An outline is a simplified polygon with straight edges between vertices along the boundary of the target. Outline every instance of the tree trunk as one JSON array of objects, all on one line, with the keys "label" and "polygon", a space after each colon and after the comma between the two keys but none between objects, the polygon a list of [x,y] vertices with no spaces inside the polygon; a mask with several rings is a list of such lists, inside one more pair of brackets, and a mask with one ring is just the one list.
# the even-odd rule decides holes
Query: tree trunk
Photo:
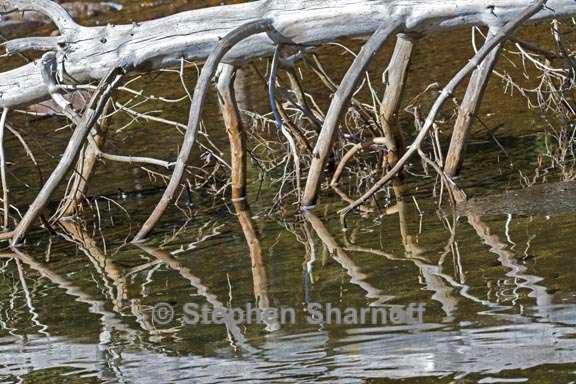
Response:
[{"label": "tree trunk", "polygon": [[[111,69],[121,67],[127,70],[147,71],[181,64],[182,57],[192,61],[203,61],[209,56],[222,36],[244,24],[265,18],[272,22],[275,33],[254,35],[234,47],[224,58],[225,63],[247,62],[257,57],[271,56],[275,43],[270,37],[301,46],[312,46],[346,37],[370,35],[381,26],[393,22],[400,22],[402,32],[422,32],[476,25],[494,26],[504,24],[531,4],[531,0],[501,0],[487,7],[486,0],[267,0],[188,11],[155,20],[127,25],[115,25],[84,27],[75,23],[61,7],[49,0],[5,0],[0,3],[0,10],[7,11],[18,9],[32,10],[49,16],[61,31],[62,36],[45,38],[24,38],[11,41],[5,46],[11,53],[33,48],[37,50],[57,50],[61,81],[90,81],[102,79]],[[29,104],[47,98],[49,94],[47,85],[43,82],[38,61],[0,74],[0,108]],[[530,20],[576,15],[576,3],[572,0],[549,0],[546,6]]]}]

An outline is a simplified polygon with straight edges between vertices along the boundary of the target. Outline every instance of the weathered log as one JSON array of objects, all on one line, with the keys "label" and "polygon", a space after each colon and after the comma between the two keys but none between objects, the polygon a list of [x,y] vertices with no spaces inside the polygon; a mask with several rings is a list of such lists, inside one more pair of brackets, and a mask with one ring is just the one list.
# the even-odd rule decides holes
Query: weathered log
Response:
[{"label": "weathered log", "polygon": [[[183,57],[192,61],[204,61],[214,49],[220,37],[243,24],[267,18],[282,39],[293,44],[310,46],[332,41],[338,38],[369,35],[383,25],[398,22],[403,32],[422,32],[474,25],[490,25],[506,23],[532,3],[530,0],[504,0],[489,4],[484,0],[412,0],[262,0],[243,4],[214,7],[184,12],[163,18],[129,25],[116,25],[84,27],[73,22],[59,6],[49,0],[2,0],[0,10],[6,12],[18,9],[31,9],[48,16],[55,21],[63,35],[52,39],[58,44],[58,58],[61,80],[74,79],[87,82],[100,79],[113,68],[149,70],[179,65]],[[48,90],[41,77],[38,61],[0,74],[0,107],[10,107],[31,103],[47,98]],[[271,56],[275,42],[267,35],[257,35],[247,39],[229,52],[222,61],[226,63],[245,62],[260,56]],[[532,17],[533,21],[576,14],[576,3],[572,0],[549,0],[546,7]],[[12,43],[11,48],[17,51],[18,44]],[[70,77],[63,76],[63,66]]]}]

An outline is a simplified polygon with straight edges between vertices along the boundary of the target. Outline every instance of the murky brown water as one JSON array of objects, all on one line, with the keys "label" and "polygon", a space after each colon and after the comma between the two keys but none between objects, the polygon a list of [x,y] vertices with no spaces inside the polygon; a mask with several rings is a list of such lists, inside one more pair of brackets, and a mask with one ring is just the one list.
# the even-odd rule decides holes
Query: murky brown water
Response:
[{"label": "murky brown water", "polygon": [[[411,191],[397,213],[380,217],[351,215],[345,231],[334,214],[343,203],[326,190],[321,208],[312,215],[267,216],[277,186],[266,180],[261,191],[255,165],[251,165],[250,210],[236,209],[226,199],[210,190],[191,191],[191,205],[169,211],[156,235],[142,248],[123,243],[159,199],[161,182],[152,180],[141,170],[110,164],[100,167],[89,192],[97,201],[85,214],[97,224],[80,225],[68,224],[59,235],[49,236],[43,231],[34,232],[21,254],[4,254],[0,261],[0,382],[61,382],[225,383],[236,382],[290,382],[377,383],[395,380],[418,383],[488,383],[511,382],[564,383],[576,381],[576,284],[573,275],[576,221],[573,184],[559,184],[506,193],[520,188],[520,172],[531,174],[541,143],[541,121],[535,113],[528,113],[522,100],[502,95],[500,81],[492,81],[481,115],[490,128],[502,124],[497,134],[509,157],[479,131],[470,149],[462,182],[470,195],[476,196],[455,223],[450,212],[439,211],[432,198],[433,179],[413,179]],[[471,53],[468,30],[425,39],[418,49],[411,72],[408,99],[433,82],[444,83]],[[109,138],[108,152],[174,158],[181,135],[165,125],[139,121]],[[307,321],[307,305],[314,303],[358,310],[384,304],[403,309],[423,304],[423,321],[353,322],[341,325]],[[296,311],[296,322],[268,319],[261,324],[191,324],[187,304],[209,305],[212,311],[246,307],[247,303],[263,308],[287,308]],[[64,121],[19,119],[12,121],[32,146],[45,177],[53,167],[70,131],[53,132]],[[17,206],[24,209],[38,187],[38,176],[13,136],[7,138],[11,190]],[[125,2],[126,10],[108,17],[114,22],[146,19],[208,4],[183,1]],[[176,98],[183,93],[176,76],[163,74],[144,77],[139,83],[148,93]],[[217,112],[215,96],[211,94],[204,120],[216,146],[227,156],[225,134]],[[321,49],[325,58],[338,54],[329,67],[334,79],[341,75],[350,58],[334,47]],[[183,122],[187,113],[187,104],[165,105],[163,116]],[[313,80],[305,85],[324,106],[329,95]],[[545,41],[546,35],[530,27],[522,33],[534,40]],[[379,86],[377,70],[384,68],[389,49],[374,65],[375,86]],[[130,121],[126,116],[114,119],[113,132]],[[254,100],[264,100],[261,85],[252,86]],[[174,309],[173,320],[166,321],[167,308],[159,312],[161,302]],[[192,85],[196,73],[191,69],[185,78]],[[412,129],[406,114],[403,124]],[[197,154],[192,164],[201,164]]]}]

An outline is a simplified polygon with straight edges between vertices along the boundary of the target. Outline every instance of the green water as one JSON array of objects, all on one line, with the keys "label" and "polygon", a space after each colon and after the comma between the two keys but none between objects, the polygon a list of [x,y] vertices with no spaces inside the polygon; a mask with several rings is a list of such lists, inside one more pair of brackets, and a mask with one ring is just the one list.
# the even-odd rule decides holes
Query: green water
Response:
[{"label": "green water", "polygon": [[[150,179],[144,171],[124,165],[101,164],[88,192],[96,198],[84,213],[87,223],[68,223],[51,234],[38,228],[18,253],[7,250],[0,257],[0,382],[13,383],[190,383],[275,382],[383,383],[398,380],[411,383],[489,383],[510,382],[569,383],[576,380],[576,285],[573,268],[576,245],[574,183],[561,183],[522,189],[520,173],[532,175],[542,143],[542,122],[535,113],[526,113],[523,101],[503,95],[500,82],[493,81],[481,114],[490,126],[504,125],[497,133],[506,155],[479,131],[470,147],[461,184],[475,200],[455,213],[445,204],[439,209],[434,198],[435,178],[408,177],[404,199],[391,214],[350,215],[344,228],[335,212],[344,206],[335,193],[325,190],[320,208],[304,216],[288,206],[285,213],[268,214],[279,185],[264,179],[261,189],[256,165],[250,165],[249,207],[233,205],[227,197],[209,188],[193,190],[180,200],[179,209],[171,208],[152,238],[140,248],[126,243],[160,197],[162,181]],[[432,81],[443,83],[470,53],[468,30],[427,39],[417,51],[407,96],[419,93]],[[172,127],[140,121],[122,132],[114,132],[129,120],[121,116],[114,120],[107,151],[174,159],[181,138]],[[13,123],[30,143],[45,177],[54,166],[70,130],[53,131],[65,122],[56,118],[39,120],[19,117]],[[423,305],[422,321],[354,322],[345,325],[310,320],[306,308],[312,304],[360,311],[384,305],[389,309]],[[237,308],[286,309],[297,313],[295,321],[272,318],[257,324],[190,324],[189,305],[208,306],[211,312]],[[22,161],[23,152],[16,139],[8,135],[9,180],[15,205],[23,210],[37,191],[39,176],[30,162]],[[192,7],[185,2],[166,2],[141,9],[131,2],[123,13],[109,16],[113,20],[145,19]],[[148,75],[137,83],[150,93],[173,98],[183,93],[177,77],[162,74],[158,79]],[[204,117],[208,132],[227,160],[227,143],[212,93]],[[321,51],[336,79],[343,71],[350,57],[328,60],[335,47]],[[187,104],[168,105],[162,116],[183,122],[187,112]],[[305,85],[326,106],[329,95],[313,80]],[[265,100],[260,84],[251,84],[253,100]],[[190,163],[212,168],[215,163],[197,155]],[[159,307],[174,309],[173,318],[166,321]],[[377,61],[374,74],[383,66],[390,47]],[[401,123],[410,128],[409,115],[404,115]],[[255,108],[266,111],[266,103],[256,103]],[[186,79],[192,84],[195,76],[191,70]]]}]

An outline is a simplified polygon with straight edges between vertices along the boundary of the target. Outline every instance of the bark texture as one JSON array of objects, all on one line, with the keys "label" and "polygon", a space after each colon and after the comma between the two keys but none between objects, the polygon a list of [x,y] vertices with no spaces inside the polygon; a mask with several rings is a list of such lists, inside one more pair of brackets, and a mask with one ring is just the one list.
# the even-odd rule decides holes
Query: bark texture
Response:
[{"label": "bark texture", "polygon": [[[291,44],[310,46],[333,41],[339,38],[369,35],[385,24],[398,23],[401,32],[421,32],[475,25],[497,25],[506,23],[531,4],[531,0],[502,0],[495,2],[482,0],[263,0],[242,4],[214,7],[184,12],[155,20],[127,25],[112,25],[93,27],[83,27],[74,22],[61,7],[49,0],[2,0],[0,4],[0,11],[31,10],[50,17],[60,30],[61,36],[44,39],[37,46],[28,38],[10,43],[11,52],[15,52],[35,46],[57,47],[60,82],[101,80],[112,68],[144,71],[179,65],[182,57],[192,61],[204,61],[215,48],[220,38],[242,25],[262,19],[270,20],[276,36]],[[28,104],[47,98],[50,90],[42,80],[39,62],[35,62],[0,74],[0,108]],[[234,47],[223,59],[224,63],[241,63],[259,57],[272,55],[275,43],[268,34],[259,34],[251,37]],[[533,21],[576,14],[576,3],[572,0],[549,0],[546,7],[532,17]]]}]

